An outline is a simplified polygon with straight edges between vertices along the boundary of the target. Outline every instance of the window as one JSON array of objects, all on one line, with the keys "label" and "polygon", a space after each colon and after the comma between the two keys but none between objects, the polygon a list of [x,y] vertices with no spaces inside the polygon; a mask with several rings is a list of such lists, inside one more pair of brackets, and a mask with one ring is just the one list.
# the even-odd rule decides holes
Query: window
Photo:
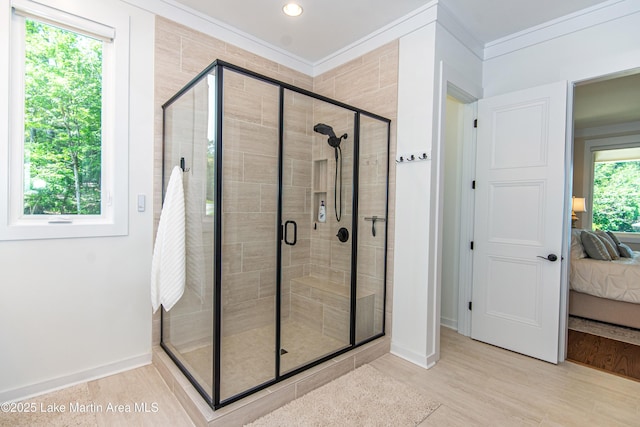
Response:
[{"label": "window", "polygon": [[[3,208],[0,214],[0,240],[105,236],[127,234],[128,183],[128,23],[115,21],[107,23],[98,22],[104,17],[87,16],[87,10],[63,11],[26,0],[13,0],[11,9],[10,52],[6,55],[10,65],[9,85],[1,93],[7,96],[10,107],[8,118],[9,139],[4,146],[0,143],[0,154],[7,152],[8,168],[1,167],[9,174],[0,173],[0,203]],[[118,27],[118,39],[114,38]]]},{"label": "window", "polygon": [[594,229],[599,229],[625,233],[640,233],[640,147],[599,150],[593,150],[592,225]]},{"label": "window", "polygon": [[101,168],[102,135],[101,126],[102,104],[102,42],[80,34],[27,18],[25,22],[24,101],[23,210],[23,215],[101,215]]}]

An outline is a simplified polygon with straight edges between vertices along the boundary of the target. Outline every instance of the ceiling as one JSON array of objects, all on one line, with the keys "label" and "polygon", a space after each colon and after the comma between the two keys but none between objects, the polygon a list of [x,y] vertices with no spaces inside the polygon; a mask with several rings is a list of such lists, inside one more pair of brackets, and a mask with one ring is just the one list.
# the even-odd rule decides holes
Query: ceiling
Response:
[{"label": "ceiling", "polygon": [[[355,42],[414,12],[418,12],[434,2],[433,0],[296,0],[305,9],[301,16],[294,18],[284,15],[281,8],[289,0],[163,0],[208,16],[267,44],[289,53],[312,65],[349,46]],[[609,3],[614,0],[440,0],[477,40],[484,44],[602,3]],[[640,74],[632,76],[577,86],[575,96],[574,126],[578,129],[640,120]]]},{"label": "ceiling", "polygon": [[[174,3],[180,4],[227,24],[271,45],[284,50],[312,64],[317,62],[391,23],[434,1],[432,0],[296,0],[303,8],[303,15],[293,18],[283,14],[282,7],[289,0],[168,0]],[[603,2],[602,0],[440,0],[480,42],[486,43]]]}]

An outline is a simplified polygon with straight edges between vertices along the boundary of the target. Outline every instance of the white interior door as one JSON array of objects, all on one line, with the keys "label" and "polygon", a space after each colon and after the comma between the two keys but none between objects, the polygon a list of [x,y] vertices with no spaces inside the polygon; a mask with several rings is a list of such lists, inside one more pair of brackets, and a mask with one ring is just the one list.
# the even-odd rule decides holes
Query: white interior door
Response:
[{"label": "white interior door", "polygon": [[480,100],[478,104],[478,117],[473,277],[472,338],[550,362],[558,363],[559,316],[563,214],[567,83],[561,82]]}]

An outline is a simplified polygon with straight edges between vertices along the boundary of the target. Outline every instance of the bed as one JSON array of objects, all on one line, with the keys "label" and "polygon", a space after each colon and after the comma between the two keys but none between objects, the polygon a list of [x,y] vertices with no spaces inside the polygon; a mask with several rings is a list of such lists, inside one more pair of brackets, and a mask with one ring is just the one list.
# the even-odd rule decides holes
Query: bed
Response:
[{"label": "bed", "polygon": [[619,325],[640,329],[640,252],[633,252],[631,257],[622,258],[610,261],[605,261],[589,258],[586,254],[580,238],[581,229],[573,229],[572,234],[571,251],[569,313],[572,315]]}]

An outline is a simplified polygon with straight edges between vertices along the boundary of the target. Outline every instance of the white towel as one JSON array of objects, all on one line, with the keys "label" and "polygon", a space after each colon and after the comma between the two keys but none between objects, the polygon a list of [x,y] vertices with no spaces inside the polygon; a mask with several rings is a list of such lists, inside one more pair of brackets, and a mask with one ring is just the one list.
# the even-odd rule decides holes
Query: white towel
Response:
[{"label": "white towel", "polygon": [[183,296],[185,284],[185,209],[184,192],[182,180],[182,170],[176,166],[173,170],[170,177],[161,214],[155,243],[151,269],[151,302],[154,313],[162,303],[167,312]]}]

